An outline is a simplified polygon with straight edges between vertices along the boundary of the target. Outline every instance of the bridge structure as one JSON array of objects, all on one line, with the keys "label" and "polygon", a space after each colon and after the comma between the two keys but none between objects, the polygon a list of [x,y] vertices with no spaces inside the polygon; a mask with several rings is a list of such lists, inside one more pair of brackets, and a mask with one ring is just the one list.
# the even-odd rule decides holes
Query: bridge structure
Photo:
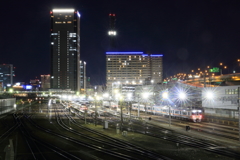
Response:
[{"label": "bridge structure", "polygon": [[206,87],[223,86],[240,85],[240,73],[235,73],[231,74],[218,75],[210,76],[204,76],[197,78],[189,78],[189,79],[182,82],[183,83],[190,85],[192,85],[198,87]]},{"label": "bridge structure", "polygon": [[21,97],[19,98],[27,97],[25,98],[29,97],[31,98],[40,97],[52,97],[62,95],[77,95],[80,93],[73,91],[0,91],[0,96],[5,98],[9,98],[14,97],[18,98]]}]

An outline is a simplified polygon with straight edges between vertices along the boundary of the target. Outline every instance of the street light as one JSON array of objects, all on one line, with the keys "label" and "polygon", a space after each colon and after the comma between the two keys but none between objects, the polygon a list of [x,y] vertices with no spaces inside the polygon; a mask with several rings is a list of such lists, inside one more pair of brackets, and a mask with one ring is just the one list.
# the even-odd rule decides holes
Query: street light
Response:
[{"label": "street light", "polygon": [[145,103],[145,112],[147,115],[147,102],[149,95],[149,93],[148,92],[144,92],[142,96],[143,96],[143,98],[145,101],[144,105]]},{"label": "street light", "polygon": [[181,103],[181,110],[182,108],[182,104],[185,99],[186,101],[187,96],[185,92],[181,91],[178,96]]},{"label": "street light", "polygon": [[165,100],[167,101],[167,105],[169,109],[169,126],[171,126],[171,106],[168,105],[169,95],[168,91],[164,91],[162,94],[163,101],[164,100]]},{"label": "street light", "polygon": [[97,105],[96,107],[97,103],[97,100],[101,99],[98,97],[100,96],[95,96],[95,100],[94,98],[95,102],[95,126],[96,126],[97,112]]},{"label": "street light", "polygon": [[116,115],[118,111],[119,110],[118,105],[119,101],[121,97],[121,95],[122,94],[118,93],[115,95],[115,99],[117,100],[117,104]]},{"label": "street light", "polygon": [[121,130],[122,132],[123,124],[123,115],[122,106],[123,96],[119,94],[118,97],[120,104],[120,110],[121,114],[120,112],[121,125],[120,128],[121,126]]},{"label": "street light", "polygon": [[131,100],[132,102],[132,93],[128,93],[127,95],[128,101],[128,107],[129,119],[131,122],[131,113],[132,105]]}]

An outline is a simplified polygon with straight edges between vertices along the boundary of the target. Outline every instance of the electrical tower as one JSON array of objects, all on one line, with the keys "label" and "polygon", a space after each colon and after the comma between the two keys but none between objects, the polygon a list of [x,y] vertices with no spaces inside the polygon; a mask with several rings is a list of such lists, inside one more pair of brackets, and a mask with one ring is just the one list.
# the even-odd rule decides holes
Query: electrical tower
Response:
[{"label": "electrical tower", "polygon": [[110,38],[110,51],[116,51],[116,37],[117,33],[115,28],[116,20],[116,14],[114,14],[110,13],[109,16],[109,29],[108,34]]}]

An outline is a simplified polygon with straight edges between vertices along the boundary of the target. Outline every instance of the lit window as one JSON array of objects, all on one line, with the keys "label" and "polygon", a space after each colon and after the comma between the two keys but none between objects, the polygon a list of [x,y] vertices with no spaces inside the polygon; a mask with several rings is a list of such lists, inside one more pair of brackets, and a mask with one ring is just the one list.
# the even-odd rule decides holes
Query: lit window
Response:
[{"label": "lit window", "polygon": [[110,58],[108,58],[108,61],[110,61]]},{"label": "lit window", "polygon": [[76,37],[76,33],[69,33],[69,37]]},{"label": "lit window", "polygon": [[69,22],[69,24],[73,22],[71,21],[67,21],[68,24]]}]

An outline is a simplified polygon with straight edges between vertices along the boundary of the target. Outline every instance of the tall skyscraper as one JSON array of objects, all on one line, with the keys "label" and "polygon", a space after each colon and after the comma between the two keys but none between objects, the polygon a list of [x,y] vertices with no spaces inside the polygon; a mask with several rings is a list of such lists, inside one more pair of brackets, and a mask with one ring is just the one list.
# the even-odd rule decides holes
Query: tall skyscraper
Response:
[{"label": "tall skyscraper", "polygon": [[51,89],[66,89],[74,91],[80,91],[80,16],[79,12],[73,9],[54,9],[50,11],[51,19]]},{"label": "tall skyscraper", "polygon": [[163,72],[162,54],[145,54],[142,52],[106,52],[106,72],[107,88],[111,90],[112,86],[121,84],[122,85],[134,85],[151,84],[155,84],[162,83],[162,70]]},{"label": "tall skyscraper", "polygon": [[117,32],[115,27],[116,23],[116,15],[111,13],[109,15],[109,29],[108,33],[110,40],[109,52],[110,51],[116,51],[117,48],[116,43],[116,38]]}]

